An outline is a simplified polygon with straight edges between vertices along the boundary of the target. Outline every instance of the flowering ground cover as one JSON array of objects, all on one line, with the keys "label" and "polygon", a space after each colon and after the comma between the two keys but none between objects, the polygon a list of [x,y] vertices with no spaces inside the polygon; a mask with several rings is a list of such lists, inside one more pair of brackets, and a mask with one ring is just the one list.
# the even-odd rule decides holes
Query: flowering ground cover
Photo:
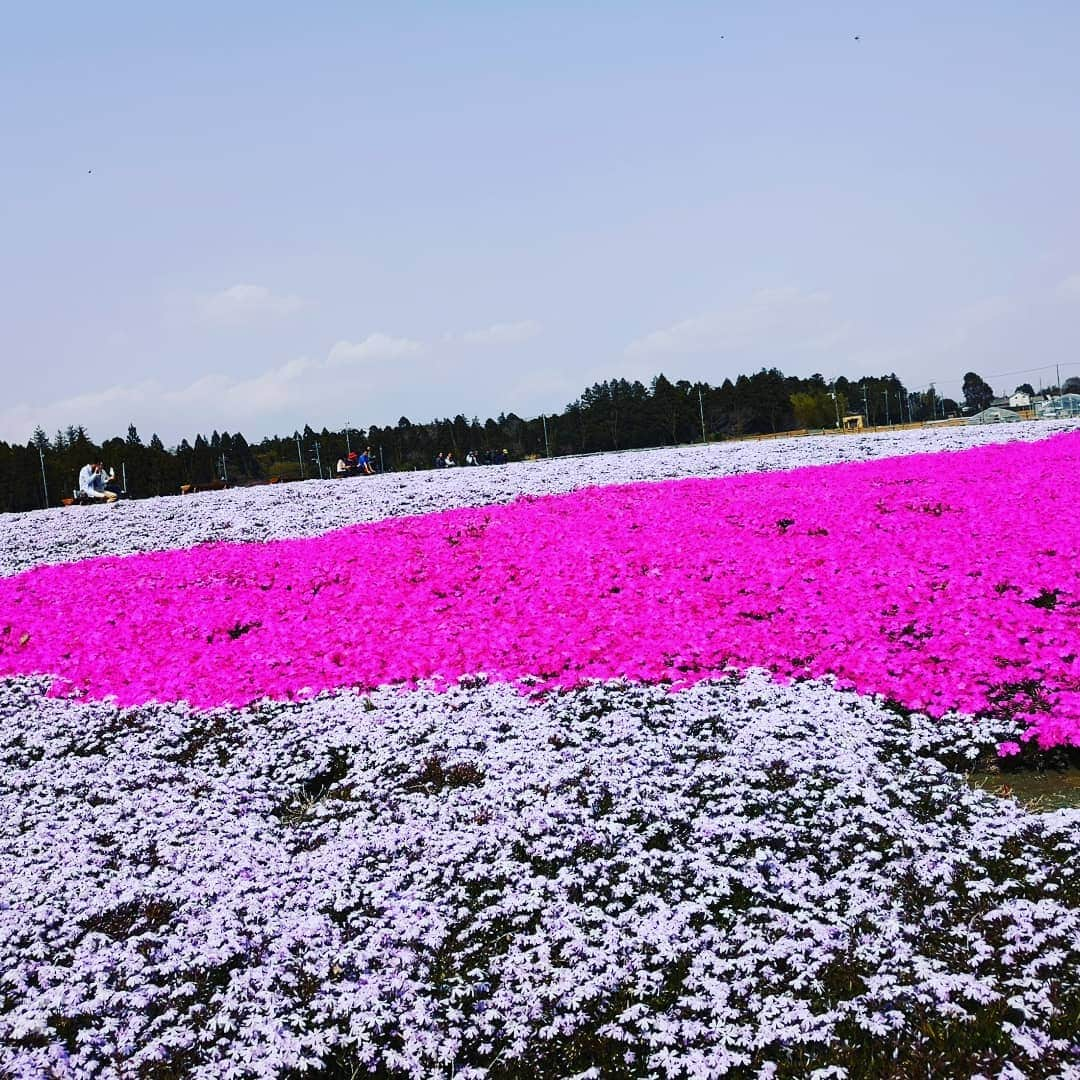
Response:
[{"label": "flowering ground cover", "polygon": [[808,438],[789,437],[515,463],[503,466],[387,474],[375,477],[262,486],[185,496],[121,502],[107,510],[97,506],[0,515],[0,577],[46,563],[73,562],[95,555],[155,551],[225,540],[241,542],[312,536],[360,522],[512,501],[520,496],[564,493],[586,487],[693,476],[708,477],[800,468],[809,465],[880,459],[914,453],[959,450],[1002,442],[1039,440],[1056,431],[1076,430],[1077,421],[1065,421],[941,428]]},{"label": "flowering ground cover", "polygon": [[13,679],[0,688],[0,897],[0,1072],[12,1077],[161,1076],[659,1077],[1077,1076],[1080,997],[1080,810],[1036,816],[968,787],[952,768],[1002,730],[900,715],[817,682],[784,687],[754,673],[672,694],[657,686],[605,685],[531,700],[502,685],[328,696],[304,703],[198,713],[178,706],[118,707],[48,698],[41,683]]},{"label": "flowering ground cover", "polygon": [[1075,746],[1077,543],[1066,497],[1080,435],[1024,443],[1044,426],[788,441],[226,493],[1,519],[0,641],[0,1076],[76,1078],[637,1077],[1080,1077],[1080,809],[1036,813],[967,785],[962,772],[995,747]]},{"label": "flowering ground cover", "polygon": [[[785,678],[835,675],[841,684],[938,716],[951,709],[1018,717],[1040,749],[1080,745],[1080,542],[1060,481],[1080,468],[1080,433],[1040,441],[784,472],[587,489],[566,495],[354,526],[312,538],[243,545],[223,544],[35,569],[0,581],[0,674],[50,673],[56,692],[115,697],[121,705],[186,700],[203,707],[303,696],[336,687],[357,687],[476,674],[548,688],[621,677],[680,685],[759,665]],[[88,578],[108,585],[87,592]]]}]

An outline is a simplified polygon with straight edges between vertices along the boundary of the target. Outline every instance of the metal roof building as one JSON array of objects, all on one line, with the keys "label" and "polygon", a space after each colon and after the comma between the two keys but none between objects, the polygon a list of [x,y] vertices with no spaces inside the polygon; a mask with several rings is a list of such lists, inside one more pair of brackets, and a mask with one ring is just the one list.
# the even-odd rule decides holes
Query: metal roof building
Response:
[{"label": "metal roof building", "polygon": [[1067,393],[1059,396],[1055,395],[1035,404],[1036,415],[1041,418],[1080,417],[1080,394]]},{"label": "metal roof building", "polygon": [[966,423],[971,424],[985,424],[1015,422],[1023,419],[1017,412],[1003,407],[993,406],[967,418]]}]

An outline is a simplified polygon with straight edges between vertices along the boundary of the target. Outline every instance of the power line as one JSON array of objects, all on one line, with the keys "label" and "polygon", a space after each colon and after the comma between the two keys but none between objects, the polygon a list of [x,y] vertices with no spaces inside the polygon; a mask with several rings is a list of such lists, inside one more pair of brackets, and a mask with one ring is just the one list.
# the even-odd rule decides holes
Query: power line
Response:
[{"label": "power line", "polygon": [[[1052,363],[1030,368],[994,373],[984,377],[984,382],[1019,375],[1032,374],[1054,370],[1063,366],[1067,370],[1074,368],[1078,365],[1074,362],[1061,365]],[[913,392],[925,390],[933,386],[933,382],[910,388]],[[951,383],[958,386],[962,386],[962,380],[946,379],[945,384]]]},{"label": "power line", "polygon": [[[1001,378],[1015,375],[1035,373],[1055,369],[1061,365],[1051,363],[1043,366],[988,375],[989,379]],[[1066,367],[1070,366],[1067,363]]]}]

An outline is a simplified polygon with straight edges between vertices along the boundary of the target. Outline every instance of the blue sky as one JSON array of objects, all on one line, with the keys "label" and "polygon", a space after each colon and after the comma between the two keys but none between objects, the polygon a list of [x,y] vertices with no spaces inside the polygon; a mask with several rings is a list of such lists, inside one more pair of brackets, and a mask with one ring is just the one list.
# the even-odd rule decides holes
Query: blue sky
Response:
[{"label": "blue sky", "polygon": [[99,439],[135,425],[170,442],[215,428],[257,436],[313,427],[559,410],[589,383],[612,376],[705,379],[712,382],[770,365],[798,375],[897,373],[912,389],[930,383],[957,395],[964,371],[976,369],[1000,391],[1080,372],[1080,7],[1074,4],[742,4],[446,5],[106,4],[12,5],[0,44],[0,346],[7,361],[0,439],[82,422]]}]

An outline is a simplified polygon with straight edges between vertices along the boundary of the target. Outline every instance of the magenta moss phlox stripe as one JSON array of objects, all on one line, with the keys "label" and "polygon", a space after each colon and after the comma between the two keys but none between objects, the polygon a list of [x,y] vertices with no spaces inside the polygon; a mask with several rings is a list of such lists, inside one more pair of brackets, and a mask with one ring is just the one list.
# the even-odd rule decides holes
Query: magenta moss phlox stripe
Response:
[{"label": "magenta moss phlox stripe", "polygon": [[346,528],[317,538],[256,544],[223,544],[41,568],[0,581],[0,674],[48,673],[57,676],[56,692],[116,697],[121,704],[187,699],[200,707],[306,695],[325,689],[484,673],[499,680],[538,679],[545,687],[613,677],[687,684],[736,668],[765,666],[782,678],[833,674],[843,684],[937,715],[949,709],[1017,715],[1043,747],[1080,743],[1080,642],[1077,599],[1078,531],[1065,481],[1080,465],[1080,435],[1067,435],[1041,442],[719,479],[618,486]]}]

